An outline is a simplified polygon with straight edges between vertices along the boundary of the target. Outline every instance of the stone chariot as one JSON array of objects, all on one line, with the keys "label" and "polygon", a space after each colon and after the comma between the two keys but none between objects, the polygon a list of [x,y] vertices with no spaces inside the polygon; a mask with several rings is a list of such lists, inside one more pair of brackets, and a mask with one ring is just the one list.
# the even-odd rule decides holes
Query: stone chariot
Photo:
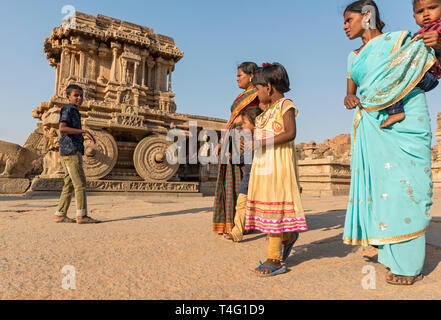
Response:
[{"label": "stone chariot", "polygon": [[124,189],[124,191],[155,191],[154,183],[169,183],[165,186],[156,185],[158,190],[166,191],[181,190],[196,191],[195,183],[216,179],[216,166],[170,164],[167,160],[167,150],[173,142],[167,141],[166,136],[170,129],[180,129],[189,137],[189,121],[196,122],[198,130],[207,129],[215,130],[218,134],[225,126],[226,120],[177,113],[172,86],[172,73],[177,63],[184,55],[176,46],[172,38],[154,33],[152,29],[100,15],[96,17],[77,12],[68,27],[64,26],[56,27],[44,42],[44,50],[51,65],[56,71],[54,97],[33,110],[33,116],[42,121],[28,140],[27,147],[31,146],[44,156],[44,170],[38,182],[33,184],[34,188],[47,189],[56,188],[49,180],[62,177],[63,171],[59,158],[58,141],[58,122],[60,110],[68,102],[65,96],[65,88],[71,84],[79,84],[84,90],[84,102],[80,109],[84,128],[90,131],[96,139],[96,146],[86,139],[85,144],[84,166],[90,188],[104,190]]}]

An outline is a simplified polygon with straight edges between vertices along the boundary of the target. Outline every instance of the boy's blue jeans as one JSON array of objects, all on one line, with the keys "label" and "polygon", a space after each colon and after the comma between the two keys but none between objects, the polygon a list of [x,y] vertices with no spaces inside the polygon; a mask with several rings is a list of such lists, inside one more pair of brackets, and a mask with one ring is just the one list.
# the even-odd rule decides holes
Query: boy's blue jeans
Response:
[{"label": "boy's blue jeans", "polygon": [[[435,74],[428,72],[427,72],[423,78],[417,86],[419,88],[426,92],[428,92],[432,90],[438,86],[439,82]],[[404,111],[404,105],[402,101],[402,100],[387,108],[386,109],[389,115],[397,114],[399,113],[403,113]]]}]

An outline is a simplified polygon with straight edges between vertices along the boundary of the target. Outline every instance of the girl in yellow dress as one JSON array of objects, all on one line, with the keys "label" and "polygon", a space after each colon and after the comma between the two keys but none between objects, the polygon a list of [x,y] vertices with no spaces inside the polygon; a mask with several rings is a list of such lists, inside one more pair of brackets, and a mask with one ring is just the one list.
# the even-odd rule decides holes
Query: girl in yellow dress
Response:
[{"label": "girl in yellow dress", "polygon": [[286,272],[286,267],[283,263],[289,255],[294,244],[298,238],[298,232],[307,230],[303,207],[301,201],[298,181],[297,160],[294,141],[296,134],[296,123],[295,118],[298,112],[293,102],[284,97],[284,93],[288,92],[290,84],[286,70],[280,63],[266,64],[257,70],[252,81],[257,89],[260,102],[268,107],[256,120],[256,142],[253,147],[255,153],[251,173],[248,192],[245,225],[245,230],[258,230],[269,235],[268,258],[265,262],[260,264],[254,271],[259,276],[272,276]]}]

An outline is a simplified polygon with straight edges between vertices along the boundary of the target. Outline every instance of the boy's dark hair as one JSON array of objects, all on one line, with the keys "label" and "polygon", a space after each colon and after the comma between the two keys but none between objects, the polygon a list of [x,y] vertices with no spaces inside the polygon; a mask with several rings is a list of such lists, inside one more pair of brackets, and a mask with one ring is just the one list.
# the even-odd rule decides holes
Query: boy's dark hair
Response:
[{"label": "boy's dark hair", "polygon": [[380,15],[380,13],[377,5],[375,1],[373,0],[360,0],[354,2],[347,6],[344,12],[345,13],[349,11],[349,12],[353,12],[357,13],[362,14],[366,13],[367,6],[371,6],[375,8],[375,12],[371,14],[376,18],[375,24],[376,28],[380,31],[382,31],[385,25],[381,20]]},{"label": "boy's dark hair", "polygon": [[256,63],[252,62],[242,62],[238,67],[238,69],[241,69],[245,74],[249,75],[253,75],[256,70],[258,69],[258,65]]},{"label": "boy's dark hair", "polygon": [[[415,9],[415,5],[421,1],[422,0],[414,0],[411,2],[413,2],[413,6]],[[441,0],[439,0],[438,1],[441,5]]]},{"label": "boy's dark hair", "polygon": [[258,107],[248,107],[246,108],[240,112],[240,115],[244,117],[247,117],[252,124],[255,125],[255,121],[258,115],[259,116],[262,112],[262,110]]},{"label": "boy's dark hair", "polygon": [[74,90],[78,90],[82,92],[83,92],[83,88],[78,85],[73,84],[69,85],[66,89],[66,92],[67,96],[71,96],[70,95]]},{"label": "boy's dark hair", "polygon": [[269,83],[278,91],[281,93],[285,93],[290,91],[290,81],[287,73],[285,68],[281,64],[277,63],[271,63],[273,64],[268,64],[260,68],[255,72],[254,77],[252,81],[255,86],[258,85],[266,86]]}]

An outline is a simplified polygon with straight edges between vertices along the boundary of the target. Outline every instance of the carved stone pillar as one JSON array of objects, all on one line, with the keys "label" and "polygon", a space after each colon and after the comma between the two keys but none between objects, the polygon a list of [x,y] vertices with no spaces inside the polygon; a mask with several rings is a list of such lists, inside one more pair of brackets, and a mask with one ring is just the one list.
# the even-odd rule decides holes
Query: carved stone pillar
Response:
[{"label": "carved stone pillar", "polygon": [[127,66],[128,64],[126,60],[122,60],[121,62],[122,66],[121,79],[121,83],[123,84],[127,84]]},{"label": "carved stone pillar", "polygon": [[142,75],[141,86],[144,87],[145,87],[145,81],[146,65],[146,57],[144,56],[142,56]]},{"label": "carved stone pillar", "polygon": [[[97,80],[97,82],[101,84],[105,84],[106,80],[104,74],[105,76],[105,67],[104,63],[105,57],[107,57],[109,51],[106,46],[105,44],[101,44],[98,50],[98,54],[99,60],[97,60],[102,62],[99,65],[99,72]],[[112,74],[112,69],[111,72]]]},{"label": "carved stone pillar", "polygon": [[159,56],[156,60],[156,74],[155,81],[156,79],[155,88],[156,91],[160,91],[162,89],[163,85],[163,64],[162,64],[164,60],[160,57]]},{"label": "carved stone pillar", "polygon": [[110,78],[110,82],[115,83],[116,83],[116,74],[117,62],[119,50],[121,46],[119,43],[113,42],[112,41],[111,45],[113,56],[111,72]]},{"label": "carved stone pillar", "polygon": [[154,60],[149,57],[147,62],[148,72],[148,76],[147,85],[149,88],[153,88],[152,79],[153,81],[153,69],[155,64]]},{"label": "carved stone pillar", "polygon": [[136,89],[136,93],[135,91],[133,96],[134,98],[134,105],[138,107],[139,105],[139,93]]},{"label": "carved stone pillar", "polygon": [[168,78],[168,92],[172,92],[172,73],[174,68],[174,64],[172,64],[174,63],[170,64],[168,72],[169,73]]},{"label": "carved stone pillar", "polygon": [[71,78],[75,78],[75,62],[76,56],[75,52],[71,51],[70,58],[70,70],[69,77]]},{"label": "carved stone pillar", "polygon": [[63,84],[64,80],[64,70],[65,70],[67,66],[65,66],[66,62],[66,57],[69,53],[69,50],[67,49],[63,49],[60,59],[60,63],[59,78],[57,83],[57,87],[55,95],[59,95],[61,96],[63,94],[60,94],[60,89]]},{"label": "carved stone pillar", "polygon": [[83,51],[80,52],[79,69],[79,79],[84,79],[85,77],[85,52]]},{"label": "carved stone pillar", "polygon": [[134,86],[138,85],[138,81],[137,77],[139,65],[139,62],[135,62],[134,65],[134,72],[133,79],[132,83],[133,81],[133,86]]},{"label": "carved stone pillar", "polygon": [[[55,87],[54,96],[56,96],[59,91],[60,74],[61,63],[59,63],[56,68],[56,76]],[[63,54],[60,55],[63,56]]]},{"label": "carved stone pillar", "polygon": [[95,81],[97,78],[96,70],[97,68],[97,58],[96,51],[94,50],[89,50],[88,60],[88,64],[87,62],[89,68],[87,68],[85,69],[89,71],[88,73],[87,71],[85,76]]},{"label": "carved stone pillar", "polygon": [[167,92],[167,80],[168,66],[167,64],[163,64],[162,66],[161,83],[161,91]]}]

